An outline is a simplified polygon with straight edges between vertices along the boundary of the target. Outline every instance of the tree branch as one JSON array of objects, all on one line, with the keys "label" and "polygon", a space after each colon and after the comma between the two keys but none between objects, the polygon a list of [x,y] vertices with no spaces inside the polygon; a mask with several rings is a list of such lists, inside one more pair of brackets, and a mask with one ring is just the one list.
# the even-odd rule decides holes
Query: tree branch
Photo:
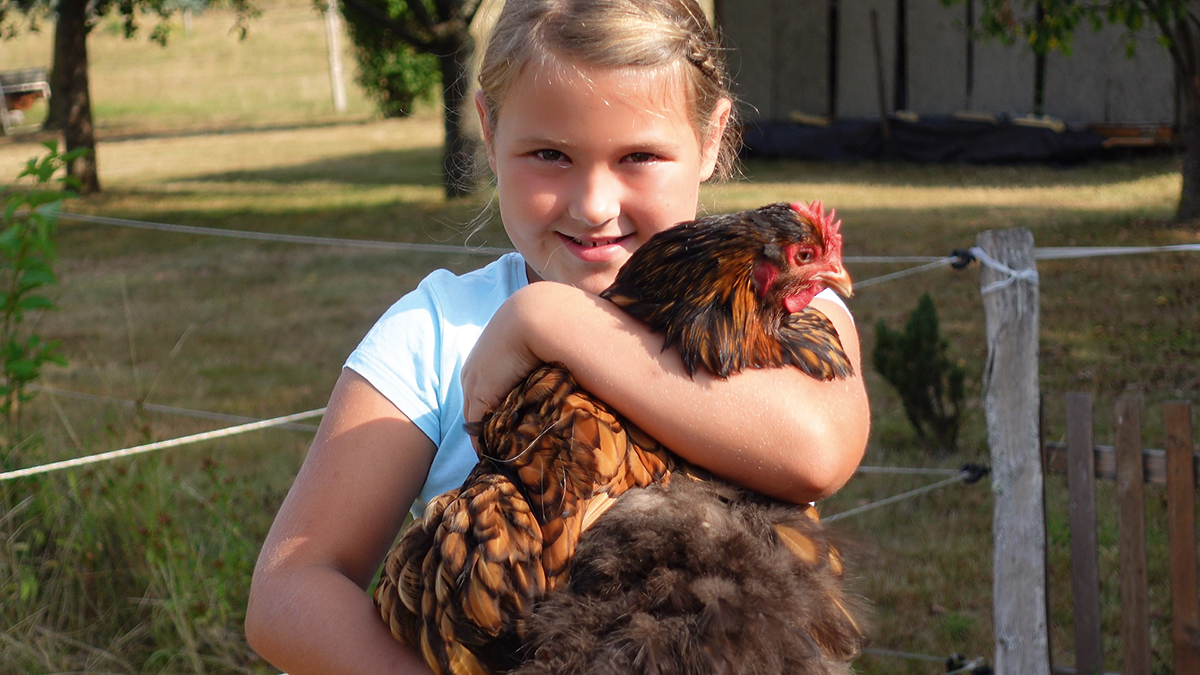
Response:
[{"label": "tree branch", "polygon": [[420,23],[423,26],[432,33],[434,30],[435,22],[428,12],[423,0],[406,0],[406,4]]},{"label": "tree branch", "polygon": [[391,17],[367,0],[342,0],[343,6],[351,8],[355,11],[381,24],[396,34],[399,39],[410,44],[419,50],[428,53],[433,53],[435,46],[434,42],[423,38],[410,31],[407,26]]},{"label": "tree branch", "polygon": [[[1173,31],[1167,34],[1172,40],[1172,55],[1181,76],[1183,86],[1187,88],[1188,107],[1194,116],[1196,103],[1200,98],[1200,73],[1197,69],[1197,58],[1196,45],[1193,31],[1187,19],[1180,19],[1175,22]],[[1160,27],[1165,26],[1170,29],[1171,23],[1167,17],[1161,17],[1160,22]],[[1178,49],[1174,48],[1174,44],[1178,44]]]},{"label": "tree branch", "polygon": [[441,22],[446,23],[452,21],[456,16],[456,10],[460,3],[453,0],[434,0],[434,4]]},{"label": "tree branch", "polygon": [[461,6],[459,11],[463,21],[469,26],[477,12],[481,4],[481,0],[465,0]]},{"label": "tree branch", "polygon": [[[1177,32],[1172,26],[1170,19],[1165,13],[1161,6],[1157,6],[1149,0],[1141,0],[1141,4],[1145,7],[1147,13],[1151,16],[1161,32],[1168,40],[1167,48],[1180,74],[1189,79],[1191,68],[1189,64],[1193,60],[1189,58],[1191,51],[1190,45],[1187,47],[1189,54],[1184,54],[1185,47],[1180,43],[1185,41],[1178,38]],[[1186,32],[1186,28],[1181,26],[1179,32]],[[1190,39],[1185,40],[1190,43]]]}]

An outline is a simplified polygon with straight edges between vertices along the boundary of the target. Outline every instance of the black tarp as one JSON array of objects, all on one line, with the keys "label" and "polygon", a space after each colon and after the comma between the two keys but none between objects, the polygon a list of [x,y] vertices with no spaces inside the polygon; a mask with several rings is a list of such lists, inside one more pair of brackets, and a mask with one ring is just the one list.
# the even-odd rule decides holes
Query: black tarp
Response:
[{"label": "black tarp", "polygon": [[885,151],[880,124],[877,120],[836,120],[825,126],[758,120],[748,122],[744,128],[742,156],[746,158],[777,158],[833,161],[888,158],[919,162],[998,163],[1032,162],[1072,163],[1098,157],[1103,149],[1104,137],[1096,132],[1082,129],[1055,130],[1040,126],[1026,126],[1003,119],[994,123],[959,120],[951,117],[921,118],[917,123],[891,118],[889,148]]}]

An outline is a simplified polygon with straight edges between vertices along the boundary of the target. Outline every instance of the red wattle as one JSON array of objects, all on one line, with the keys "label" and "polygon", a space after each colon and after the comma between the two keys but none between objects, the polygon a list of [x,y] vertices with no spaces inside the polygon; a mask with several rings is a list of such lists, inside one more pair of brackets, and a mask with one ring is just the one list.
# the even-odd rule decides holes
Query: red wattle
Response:
[{"label": "red wattle", "polygon": [[784,303],[789,313],[794,313],[802,311],[806,308],[817,293],[817,289],[812,288],[793,295],[785,296]]}]

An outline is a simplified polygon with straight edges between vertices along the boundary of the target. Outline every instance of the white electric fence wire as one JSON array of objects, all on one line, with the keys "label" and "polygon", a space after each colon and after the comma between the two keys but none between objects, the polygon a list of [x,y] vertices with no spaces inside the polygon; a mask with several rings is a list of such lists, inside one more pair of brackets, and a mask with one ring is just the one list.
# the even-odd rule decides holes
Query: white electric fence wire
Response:
[{"label": "white electric fence wire", "polygon": [[[93,394],[60,389],[32,383],[29,388],[55,396],[74,399],[110,403],[151,412],[226,422],[241,423],[261,421],[260,418],[168,406],[159,404],[143,403],[136,401]],[[283,424],[278,428],[304,432],[313,432],[317,431],[317,426],[308,424]]]},{"label": "white electric fence wire", "polygon": [[970,476],[970,472],[964,470],[959,472],[953,477],[919,488],[829,516],[821,518],[823,522],[831,522],[855,515],[927,493],[957,482],[961,482]]},{"label": "white electric fence wire", "polygon": [[967,662],[959,668],[946,671],[946,675],[953,675],[961,673],[974,673],[977,668],[986,664],[986,660],[982,659],[974,659]]},{"label": "white electric fence wire", "polygon": [[[867,279],[853,284],[855,290],[886,282],[923,272],[947,266],[959,259],[955,255],[950,257],[940,258],[933,262],[893,273]],[[850,262],[848,259],[844,262]]]},{"label": "white electric fence wire", "polygon": [[323,415],[326,408],[313,410],[261,421],[244,424],[178,438],[92,455],[1,473],[0,482],[22,477],[32,476],[68,468],[76,467],[189,444],[231,436],[258,430],[280,426],[293,422]]},{"label": "white electric fence wire", "polygon": [[1178,245],[1131,247],[1042,247],[1034,249],[1034,258],[1041,260],[1074,259],[1109,256],[1153,253],[1176,252],[1200,252],[1200,244],[1184,244]]},{"label": "white electric fence wire", "polygon": [[957,476],[962,473],[962,469],[946,468],[924,468],[902,467],[861,466],[857,468],[857,473],[870,474],[889,474],[912,475],[936,475]]},{"label": "white electric fence wire", "polygon": [[148,222],[118,218],[61,212],[57,216],[62,219],[140,229],[180,233],[277,242],[417,252],[469,254],[485,256],[504,255],[513,249],[494,247],[426,244],[319,237],[201,227]]},{"label": "white electric fence wire", "polygon": [[861,653],[870,655],[918,660],[941,663],[945,663],[947,658],[930,655],[913,653],[877,648],[864,648]]},{"label": "white electric fence wire", "polygon": [[846,256],[842,259],[844,263],[879,263],[883,264],[900,263],[922,263],[939,262],[943,260],[944,256]]},{"label": "white electric fence wire", "polygon": [[[428,244],[320,237],[188,226],[66,212],[60,211],[56,215],[62,219],[140,229],[265,241],[434,253],[462,253],[485,256],[501,255],[514,251],[510,248],[478,246]],[[1183,244],[1179,245],[1128,247],[1045,247],[1034,249],[1035,259],[1052,260],[1167,252],[1200,252],[1200,244]],[[860,282],[859,287],[943,266],[957,260],[957,255],[946,258],[935,256],[845,256],[842,262],[855,264],[930,263],[925,267],[914,268],[883,277]],[[978,257],[979,248],[972,248],[971,252]],[[26,211],[16,215],[27,215]]]},{"label": "white electric fence wire", "polygon": [[1011,284],[1019,279],[1025,280],[1035,285],[1039,283],[1038,275],[1035,269],[1030,268],[1015,270],[989,256],[981,247],[971,247],[970,253],[983,264],[1008,276],[1007,277],[982,288],[980,294],[987,294]]}]

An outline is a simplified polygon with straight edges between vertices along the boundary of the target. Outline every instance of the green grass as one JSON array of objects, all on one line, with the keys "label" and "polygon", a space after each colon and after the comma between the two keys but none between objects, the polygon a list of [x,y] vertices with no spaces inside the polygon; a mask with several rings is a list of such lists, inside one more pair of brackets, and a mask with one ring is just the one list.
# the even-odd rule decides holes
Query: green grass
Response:
[{"label": "green grass", "polygon": [[[232,18],[216,11],[197,18],[191,39],[177,33],[168,48],[120,39],[102,25],[91,38],[102,194],[69,204],[73,211],[169,223],[350,238],[459,244],[491,196],[486,192],[458,202],[445,202],[436,178],[440,124],[432,107],[407,120],[374,120],[359,91],[344,119],[333,115],[327,92],[296,84],[305,76],[327,84],[323,36],[318,16],[301,1],[268,6],[245,43],[224,34]],[[271,672],[244,644],[240,628],[250,564],[311,438],[303,432],[276,430],[0,486],[0,672],[157,671]],[[131,400],[250,416],[270,417],[323,406],[346,354],[387,306],[437,266],[463,272],[486,261],[473,256],[398,253],[259,243],[62,222],[57,310],[36,320],[39,333],[63,340],[69,366],[46,371],[45,385]],[[932,166],[889,164],[750,163],[743,181],[704,189],[703,209],[725,211],[777,200],[823,199],[842,215],[847,255],[943,255],[992,228],[1029,227],[1039,246],[1176,244],[1200,242],[1197,228],[1168,222],[1180,186],[1177,160],[1161,156],[1065,168]],[[1200,259],[1195,253],[1041,262],[1041,385],[1046,396],[1048,438],[1064,436],[1062,393],[1087,390],[1097,395],[1097,442],[1111,443],[1112,400],[1129,391],[1146,395],[1144,445],[1163,447],[1160,401],[1179,397],[1200,403]],[[942,656],[991,654],[991,495],[987,482],[953,487],[841,522],[859,588],[875,605],[873,647]],[[868,366],[865,371],[875,422],[866,464],[955,467],[988,458],[978,391],[986,351],[977,271],[944,269],[861,290],[850,303],[869,355],[876,319],[898,327],[927,289],[936,302],[952,355],[968,370],[968,408],[957,454],[932,457],[913,436],[894,393]],[[211,429],[219,424],[42,394],[23,411],[38,435],[25,450],[26,462],[60,459]],[[1061,477],[1049,478],[1053,643],[1056,662],[1070,665],[1072,634],[1065,488]],[[1147,489],[1152,631],[1156,672],[1170,672],[1169,605],[1161,489]],[[1112,487],[1102,485],[1100,503],[1106,668],[1121,670]],[[830,514],[925,484],[928,479],[861,475],[821,507]],[[24,159],[41,153],[33,135],[0,140],[0,182],[13,179]],[[931,673],[942,669],[935,664],[866,655],[857,663],[860,673]],[[44,65],[49,43],[44,35],[4,44],[14,66]],[[493,214],[471,244],[508,245]],[[895,271],[903,265],[851,265],[857,280]]]},{"label": "green grass", "polygon": [[[181,16],[173,17],[167,48],[148,40],[157,19],[141,15],[139,32],[131,39],[125,39],[117,16],[106,17],[92,31],[88,41],[92,106],[99,134],[143,133],[168,129],[212,129],[366,118],[373,115],[373,107],[360,88],[351,83],[357,72],[347,36],[341,38],[347,82],[347,111],[340,115],[333,108],[324,21],[311,2],[293,0],[265,0],[260,17],[251,21],[244,41],[232,30],[235,20],[229,12],[209,11],[194,15],[190,34],[185,31]],[[46,22],[39,33],[25,35],[5,42],[5,69],[51,66],[53,23]]]}]

